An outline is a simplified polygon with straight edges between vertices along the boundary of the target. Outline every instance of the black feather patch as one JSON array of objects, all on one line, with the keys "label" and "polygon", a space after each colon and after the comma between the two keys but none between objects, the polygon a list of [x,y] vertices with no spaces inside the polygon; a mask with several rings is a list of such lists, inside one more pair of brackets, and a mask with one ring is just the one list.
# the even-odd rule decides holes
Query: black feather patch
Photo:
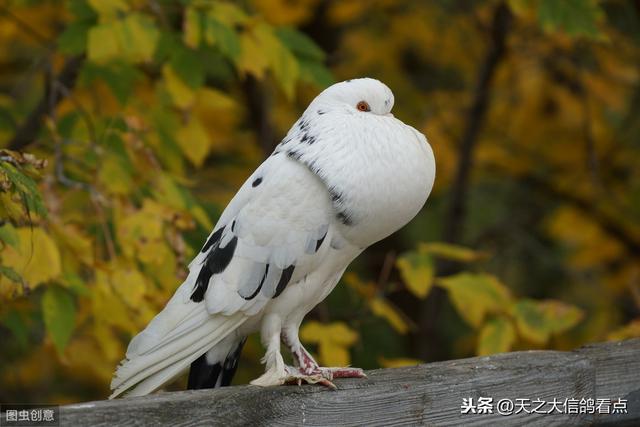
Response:
[{"label": "black feather patch", "polygon": [[302,132],[306,132],[307,131],[309,127],[309,123],[305,120],[302,120],[298,122],[298,126],[299,128]]},{"label": "black feather patch", "polygon": [[345,211],[341,211],[336,214],[336,218],[343,224],[347,226],[349,226],[353,225],[353,221],[348,213],[344,212]]},{"label": "black feather patch", "polygon": [[281,141],[280,145],[285,145],[291,141],[291,138],[289,137],[287,137]]},{"label": "black feather patch", "polygon": [[223,365],[221,383],[220,381],[220,386],[226,386],[230,385],[233,377],[237,369],[239,359],[243,346],[246,341],[245,337],[238,345],[226,358]]},{"label": "black feather patch", "polygon": [[317,252],[321,246],[327,235],[328,231],[327,231],[320,239],[316,241],[315,253],[316,252]]},{"label": "black feather patch", "polygon": [[222,272],[228,266],[230,262],[233,257],[237,243],[237,236],[234,236],[223,249],[218,246],[213,250],[207,258],[206,262],[210,269],[213,274],[217,274]]},{"label": "black feather patch", "polygon": [[246,297],[245,297],[241,295],[242,298],[246,300],[250,300],[256,297],[257,293],[258,294],[262,287],[267,276],[269,269],[270,264],[266,264],[265,270],[261,280],[259,284],[255,290],[250,296]]},{"label": "black feather patch", "polygon": [[213,364],[209,364],[206,359],[206,353],[202,355],[191,364],[188,381],[188,389],[197,389],[214,388],[217,386],[229,386],[238,366],[238,362],[243,346],[247,340],[244,337],[238,344],[226,357],[223,363],[221,360]]},{"label": "black feather patch", "polygon": [[218,243],[221,237],[225,227],[224,226],[222,227],[212,234],[206,242],[201,251],[202,253],[206,252],[213,245]]},{"label": "black feather patch", "polygon": [[288,150],[287,153],[288,157],[292,158],[296,160],[300,160],[302,156],[302,154],[297,151],[293,150]]},{"label": "black feather patch", "polygon": [[294,265],[290,265],[282,271],[282,273],[276,288],[275,294],[274,294],[273,298],[277,298],[284,290],[290,281],[295,267]]},{"label": "black feather patch", "polygon": [[326,111],[321,110],[317,110],[317,114],[320,115],[322,115],[326,113]]},{"label": "black feather patch", "polygon": [[341,202],[342,198],[343,198],[342,193],[335,189],[335,188],[331,188],[328,190],[331,198],[332,202],[336,203]]},{"label": "black feather patch", "polygon": [[262,180],[262,177],[259,177],[253,181],[252,186],[252,187],[256,187],[261,184]]},{"label": "black feather patch", "polygon": [[316,141],[316,137],[312,135],[309,135],[309,133],[304,133],[301,139],[301,142],[306,143],[309,145],[311,145],[315,143]]},{"label": "black feather patch", "polygon": [[201,265],[200,269],[193,292],[190,299],[195,302],[200,302],[204,299],[204,295],[209,285],[209,281],[213,275],[221,273],[230,263],[236,248],[237,242],[237,236],[234,236],[223,249],[219,245],[219,240],[212,248]]},{"label": "black feather patch", "polygon": [[218,377],[222,370],[222,366],[219,362],[212,365],[207,364],[206,354],[203,354],[191,364],[188,380],[188,389],[195,389],[214,388]]}]

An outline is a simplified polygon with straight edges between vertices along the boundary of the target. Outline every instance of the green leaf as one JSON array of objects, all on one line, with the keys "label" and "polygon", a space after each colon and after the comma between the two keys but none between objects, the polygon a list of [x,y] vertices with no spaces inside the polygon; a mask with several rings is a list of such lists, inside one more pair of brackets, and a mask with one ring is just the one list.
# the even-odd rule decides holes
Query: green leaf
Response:
[{"label": "green leaf", "polygon": [[583,318],[583,312],[579,308],[554,300],[538,301],[530,299],[523,299],[515,303],[512,309],[512,314],[516,321],[516,325],[521,336],[536,343],[542,344],[546,343],[551,335],[560,333],[572,328]]},{"label": "green leaf", "polygon": [[47,330],[59,354],[62,354],[72,334],[75,324],[75,306],[72,298],[70,294],[62,288],[55,286],[49,286],[45,292],[41,300],[44,322]]},{"label": "green leaf", "polygon": [[158,42],[160,37],[160,33],[152,19],[149,17],[140,13],[131,13],[126,16],[119,28],[118,35],[121,48],[127,58],[133,62],[139,62],[150,61],[153,57]]},{"label": "green leaf", "polygon": [[17,233],[15,229],[11,223],[7,222],[0,227],[0,240],[6,244],[11,246],[17,249],[19,242],[19,238]]},{"label": "green leaf", "polygon": [[187,7],[184,13],[183,30],[183,40],[186,45],[194,49],[198,47],[202,39],[202,35],[204,24],[204,20],[202,15],[198,9],[194,7]]},{"label": "green leaf", "polygon": [[90,61],[102,64],[117,59],[122,59],[126,61],[136,63],[150,61],[153,57],[160,38],[160,33],[153,20],[149,17],[140,13],[129,13],[123,19],[111,21],[97,25],[89,30],[87,52]]},{"label": "green leaf", "polygon": [[10,330],[16,339],[19,344],[21,348],[26,349],[28,344],[29,329],[23,318],[19,312],[15,310],[10,310],[4,317],[1,321],[2,324]]},{"label": "green leaf", "polygon": [[104,81],[109,87],[116,98],[121,105],[125,105],[132,94],[134,85],[141,76],[140,72],[132,65],[122,61],[117,61],[104,65],[87,62],[81,71],[81,75],[80,80],[84,86],[89,86],[97,79]]},{"label": "green leaf", "polygon": [[239,57],[241,50],[240,38],[234,29],[231,27],[218,20],[212,11],[206,16],[205,23],[204,37],[207,43],[218,48],[220,52],[230,59],[235,60]]},{"label": "green leaf", "polygon": [[79,21],[71,24],[62,32],[58,38],[57,43],[60,51],[65,54],[72,55],[77,55],[85,52],[87,45],[89,29],[94,25],[89,22]]},{"label": "green leaf", "polygon": [[435,242],[431,243],[422,243],[420,246],[424,251],[434,256],[451,260],[463,262],[471,262],[483,258],[485,254],[460,246],[442,242]]},{"label": "green leaf", "polygon": [[97,15],[94,9],[88,4],[86,0],[69,0],[65,3],[69,11],[78,21],[94,21],[97,19]]},{"label": "green leaf", "polygon": [[600,7],[595,0],[540,0],[538,11],[538,19],[542,27],[547,31],[556,31],[561,30],[572,36],[584,36],[592,38],[597,38],[600,34],[597,25],[598,16],[602,14]]},{"label": "green leaf", "polygon": [[69,290],[75,294],[75,295],[88,297],[91,296],[90,290],[81,278],[77,275],[73,273],[68,273],[64,275],[62,280]]},{"label": "green leaf", "polygon": [[192,50],[180,47],[175,49],[171,57],[170,63],[172,68],[179,77],[193,89],[198,89],[203,85],[205,78],[203,66],[198,54]]},{"label": "green leaf", "polygon": [[322,62],[325,58],[325,54],[319,46],[309,37],[303,33],[291,27],[282,27],[275,31],[276,35],[285,46],[298,57],[313,60],[311,61]]},{"label": "green leaf", "polygon": [[499,316],[488,321],[483,325],[480,331],[476,352],[478,356],[500,353],[509,351],[516,339],[515,329],[511,321],[507,318],[503,316]]},{"label": "green leaf", "polygon": [[511,297],[508,289],[495,276],[485,274],[459,273],[448,277],[436,279],[436,284],[446,289],[457,312],[469,325],[475,328],[480,327],[486,314],[491,313],[499,313],[505,311],[511,301]]},{"label": "green leaf", "polygon": [[327,87],[335,83],[335,80],[331,72],[324,64],[306,59],[299,59],[300,71],[300,79],[307,82],[314,84],[321,88]]},{"label": "green leaf", "polygon": [[432,257],[423,251],[418,250],[405,253],[398,257],[396,264],[400,272],[402,278],[409,291],[419,298],[424,298],[428,295],[433,284],[434,274],[434,262]]},{"label": "green leaf", "polygon": [[6,277],[12,281],[19,284],[22,283],[22,279],[18,273],[12,268],[7,266],[0,265],[0,274]]},{"label": "green leaf", "polygon": [[4,172],[10,182],[14,185],[15,191],[19,193],[22,199],[23,204],[27,212],[35,212],[42,217],[46,217],[47,212],[39,191],[35,182],[32,178],[23,173],[11,164],[7,162],[0,162],[0,172]]}]

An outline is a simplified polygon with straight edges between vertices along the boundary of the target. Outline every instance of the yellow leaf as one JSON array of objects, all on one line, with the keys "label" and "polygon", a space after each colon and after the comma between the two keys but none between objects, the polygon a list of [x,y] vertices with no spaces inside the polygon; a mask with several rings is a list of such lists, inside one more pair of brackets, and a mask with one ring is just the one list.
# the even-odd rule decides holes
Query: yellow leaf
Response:
[{"label": "yellow leaf", "polygon": [[92,287],[92,311],[96,322],[114,326],[124,331],[132,333],[137,333],[138,326],[132,321],[131,316],[132,312],[115,292],[110,283],[108,271],[96,269],[95,276],[95,283]]},{"label": "yellow leaf", "polygon": [[197,91],[197,108],[202,109],[208,109],[219,112],[222,110],[238,110],[238,103],[231,97],[224,93],[218,90],[205,87]]},{"label": "yellow leaf", "polygon": [[290,99],[293,97],[295,85],[299,75],[299,68],[297,60],[289,50],[282,44],[269,25],[260,22],[254,29],[255,36],[259,42],[261,49],[269,64],[277,81],[282,88],[286,96]]},{"label": "yellow leaf", "polygon": [[178,130],[176,135],[176,139],[184,154],[196,167],[201,167],[212,146],[210,140],[205,129],[197,118],[192,117],[187,124]]},{"label": "yellow leaf", "polygon": [[434,242],[430,243],[424,243],[420,244],[420,248],[425,252],[438,257],[463,262],[469,262],[478,260],[486,257],[486,254],[479,252],[460,246],[442,242]]},{"label": "yellow leaf", "polygon": [[129,213],[123,217],[119,218],[117,229],[118,239],[123,253],[130,258],[134,256],[156,256],[148,251],[147,245],[163,240],[163,220],[169,209],[147,199],[143,202],[143,208],[133,213]]},{"label": "yellow leaf", "polygon": [[124,54],[125,58],[133,62],[147,62],[152,60],[160,35],[159,31],[155,26],[151,18],[140,13],[130,13],[119,23],[117,34],[121,50]]},{"label": "yellow leaf", "polygon": [[626,325],[609,333],[607,337],[608,340],[613,340],[617,341],[622,340],[634,338],[640,338],[640,318],[632,321]]},{"label": "yellow leaf", "polygon": [[375,297],[378,291],[375,283],[371,282],[363,282],[355,273],[351,272],[344,273],[343,279],[346,284],[357,292],[366,299],[369,300]]},{"label": "yellow leaf", "polygon": [[13,198],[11,194],[7,192],[0,192],[0,217],[5,218],[12,218],[16,219],[24,217],[23,213],[24,211],[21,202]]},{"label": "yellow leaf", "polygon": [[484,318],[487,313],[497,313],[506,310],[511,299],[508,289],[493,276],[486,274],[482,274],[460,273],[455,275],[437,279],[435,283],[446,289],[457,312],[469,325],[476,328],[480,327]]},{"label": "yellow leaf", "polygon": [[184,15],[183,32],[183,40],[186,45],[194,49],[198,47],[201,39],[202,25],[201,17],[199,11],[193,7],[188,7],[185,11]]},{"label": "yellow leaf", "polygon": [[175,209],[183,210],[187,208],[186,200],[183,196],[183,194],[175,180],[168,174],[164,173],[157,173],[154,178],[153,191],[154,199]]},{"label": "yellow leaf", "polygon": [[213,225],[208,215],[204,209],[200,206],[196,204],[190,211],[195,219],[203,228],[208,229],[212,229]]},{"label": "yellow leaf", "polygon": [[114,329],[101,322],[96,322],[93,326],[93,336],[98,342],[103,353],[103,357],[109,360],[117,360],[122,357],[122,353],[123,349],[119,339],[114,333]]},{"label": "yellow leaf", "polygon": [[258,78],[263,78],[269,64],[268,60],[256,36],[250,32],[244,32],[241,36],[240,42],[241,46],[241,52],[239,57],[236,62],[238,69],[245,74],[251,74]]},{"label": "yellow leaf", "polygon": [[488,355],[490,354],[506,352],[510,350],[516,338],[515,329],[511,321],[507,317],[500,316],[486,322],[482,327],[480,331],[476,352],[478,356]]},{"label": "yellow leaf", "polygon": [[350,328],[343,322],[333,322],[327,326],[326,332],[326,336],[334,342],[343,346],[350,346],[354,344],[357,340],[358,336],[357,332]]},{"label": "yellow leaf", "polygon": [[348,349],[339,345],[333,341],[327,340],[328,341],[323,341],[319,347],[319,357],[323,365],[338,367],[346,366],[350,364],[350,357]]},{"label": "yellow leaf", "polygon": [[410,366],[416,366],[425,363],[420,360],[408,358],[388,358],[380,357],[377,362],[384,368],[394,368]]},{"label": "yellow leaf", "polygon": [[237,6],[231,3],[223,2],[217,2],[212,5],[211,10],[212,14],[219,20],[224,23],[230,26],[234,26],[246,22],[247,16],[243,10]]},{"label": "yellow leaf", "polygon": [[129,13],[124,18],[99,24],[89,29],[87,47],[89,60],[98,63],[104,63],[116,59],[122,59],[136,63],[150,61],[153,57],[160,35],[152,20],[148,16],[138,13]]},{"label": "yellow leaf", "polygon": [[108,154],[103,157],[101,165],[98,172],[98,180],[102,186],[108,190],[111,194],[120,195],[126,195],[130,193],[134,187],[133,184],[133,180],[130,172],[125,166],[119,156],[111,154]]},{"label": "yellow leaf", "polygon": [[[61,274],[61,260],[59,250],[56,244],[46,232],[41,228],[32,228],[24,227],[15,229],[19,239],[19,243],[16,248],[6,246],[1,253],[2,261],[3,265],[11,268],[17,272],[30,286],[35,287],[43,283],[56,278]],[[0,275],[0,281],[8,280]]]},{"label": "yellow leaf", "polygon": [[304,324],[300,330],[300,336],[301,340],[311,343],[319,343],[323,340],[323,335],[326,329],[326,326],[319,322],[315,321],[311,321]]},{"label": "yellow leaf", "polygon": [[434,274],[434,265],[433,258],[422,249],[415,251],[407,252],[398,257],[396,264],[401,274],[403,280],[409,291],[419,298],[425,298],[429,293],[433,284]]},{"label": "yellow leaf", "polygon": [[65,258],[71,257],[87,265],[93,265],[94,260],[93,241],[82,232],[78,226],[70,224],[63,225],[53,223],[52,225],[52,231],[57,242],[64,246],[63,254],[66,255],[67,251],[72,253]]},{"label": "yellow leaf", "polygon": [[177,107],[185,109],[192,105],[195,99],[195,93],[175,72],[171,66],[168,63],[163,66],[162,71],[166,89]]},{"label": "yellow leaf", "polygon": [[512,314],[516,321],[516,325],[521,336],[536,343],[542,344],[546,343],[551,335],[563,332],[575,326],[583,317],[583,312],[578,308],[555,300],[538,301],[527,299],[522,299],[513,305],[512,310]]},{"label": "yellow leaf", "polygon": [[69,375],[75,375],[81,377],[86,383],[92,379],[97,385],[102,387],[110,381],[112,377],[115,364],[120,361],[125,350],[121,342],[110,327],[101,324],[94,326],[90,332],[81,337],[72,340],[67,347],[65,354],[69,364]]},{"label": "yellow leaf", "polygon": [[122,14],[130,9],[126,1],[127,0],[88,0],[89,5],[96,11],[100,18],[100,22],[104,22],[113,20],[118,18]]},{"label": "yellow leaf", "polygon": [[348,365],[350,361],[348,348],[354,344],[358,338],[358,334],[342,322],[336,322],[328,324],[324,324],[313,321],[304,325],[300,331],[300,338],[306,342],[318,344],[320,363],[329,366],[344,366]]},{"label": "yellow leaf", "polygon": [[277,25],[286,25],[295,26],[304,22],[314,13],[315,5],[319,0],[305,0],[293,2],[289,0],[254,0],[253,4],[262,16],[263,16],[270,22]]},{"label": "yellow leaf", "polygon": [[87,48],[88,58],[91,62],[102,63],[106,62],[118,56],[120,52],[120,49],[115,31],[116,29],[114,25],[110,23],[108,24],[100,24],[93,27],[89,30],[88,37]]},{"label": "yellow leaf", "polygon": [[401,334],[405,334],[409,331],[409,327],[402,313],[398,309],[383,298],[378,297],[371,300],[369,303],[371,309],[374,314],[387,320],[394,330]]},{"label": "yellow leaf", "polygon": [[130,265],[122,263],[114,263],[112,266],[113,269],[110,275],[110,281],[112,286],[126,304],[133,308],[137,308],[144,303],[143,301],[147,288],[147,281],[144,275],[139,271]]}]

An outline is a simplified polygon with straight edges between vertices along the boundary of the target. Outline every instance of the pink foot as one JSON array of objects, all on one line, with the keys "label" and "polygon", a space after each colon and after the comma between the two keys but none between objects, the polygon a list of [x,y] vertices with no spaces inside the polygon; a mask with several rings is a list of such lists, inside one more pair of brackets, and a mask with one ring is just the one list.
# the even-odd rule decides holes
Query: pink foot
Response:
[{"label": "pink foot", "polygon": [[362,369],[349,367],[320,367],[311,355],[301,346],[295,347],[291,346],[283,335],[283,342],[290,347],[294,359],[295,367],[286,366],[288,376],[285,380],[285,384],[296,384],[301,385],[303,382],[309,384],[319,384],[332,389],[338,388],[331,382],[335,378],[367,378]]},{"label": "pink foot", "polygon": [[367,377],[363,370],[359,368],[346,367],[344,368],[322,368],[321,366],[320,370],[325,370],[330,371],[332,378],[365,378]]}]

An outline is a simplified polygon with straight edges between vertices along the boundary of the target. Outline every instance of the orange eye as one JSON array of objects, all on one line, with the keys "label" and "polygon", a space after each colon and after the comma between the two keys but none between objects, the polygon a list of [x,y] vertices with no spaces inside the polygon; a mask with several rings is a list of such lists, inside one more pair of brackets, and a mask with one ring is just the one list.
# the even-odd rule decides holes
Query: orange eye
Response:
[{"label": "orange eye", "polygon": [[356,107],[359,111],[365,112],[369,112],[370,111],[370,107],[368,103],[365,101],[359,101]]}]

